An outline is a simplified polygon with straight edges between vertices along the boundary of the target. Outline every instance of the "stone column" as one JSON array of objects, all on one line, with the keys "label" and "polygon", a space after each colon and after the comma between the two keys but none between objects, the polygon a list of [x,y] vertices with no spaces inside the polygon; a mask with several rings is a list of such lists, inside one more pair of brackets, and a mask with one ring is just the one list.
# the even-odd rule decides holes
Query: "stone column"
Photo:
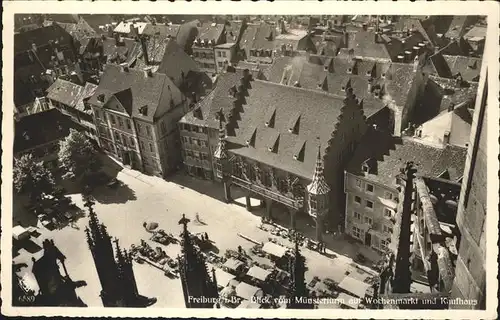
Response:
[{"label": "stone column", "polygon": [[289,208],[290,218],[290,228],[295,230],[296,228],[296,218],[297,210],[292,208],[290,210]]},{"label": "stone column", "polygon": [[246,201],[246,207],[247,211],[251,212],[252,210],[251,204],[251,200],[250,196],[247,196],[245,197]]},{"label": "stone column", "polygon": [[271,219],[272,217],[272,209],[273,201],[271,199],[267,199],[265,200],[266,204],[266,209],[267,217]]},{"label": "stone column", "polygon": [[224,195],[225,201],[226,203],[230,203],[232,200],[231,196],[230,183],[226,181],[224,183],[223,181],[224,189]]}]

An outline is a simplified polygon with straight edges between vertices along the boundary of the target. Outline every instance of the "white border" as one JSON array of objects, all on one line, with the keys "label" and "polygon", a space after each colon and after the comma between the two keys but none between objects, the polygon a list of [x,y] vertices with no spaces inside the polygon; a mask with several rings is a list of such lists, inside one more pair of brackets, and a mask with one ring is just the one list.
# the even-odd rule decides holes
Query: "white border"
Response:
[{"label": "white border", "polygon": [[[369,2],[336,2],[335,7],[329,3],[288,1],[286,6],[283,1],[250,3],[246,1],[242,2],[163,2],[98,2],[92,3],[84,2],[4,1],[3,6],[3,52],[3,94],[2,151],[2,210],[1,259],[3,267],[1,271],[2,294],[2,314],[12,316],[50,316],[173,317],[185,318],[189,317],[274,318],[369,318],[396,319],[424,318],[441,319],[496,319],[497,299],[498,214],[497,210],[499,181],[498,177],[499,131],[498,123],[499,115],[498,101],[499,49],[499,5],[494,2],[464,2],[460,1],[432,2],[391,2],[391,6]],[[487,300],[486,311],[470,310],[336,310],[280,310],[211,309],[147,308],[143,309],[90,307],[89,308],[37,307],[30,308],[14,307],[4,304],[11,301],[12,235],[12,221],[11,217],[12,203],[13,129],[13,78],[13,14],[18,13],[107,13],[133,14],[142,13],[158,14],[160,10],[169,14],[262,14],[278,14],[282,15],[301,14],[340,14],[449,15],[488,15],[487,41],[484,59],[488,64],[489,86],[487,127],[490,144],[487,151],[488,157],[487,207],[489,211],[487,218],[487,255],[486,264]]]}]

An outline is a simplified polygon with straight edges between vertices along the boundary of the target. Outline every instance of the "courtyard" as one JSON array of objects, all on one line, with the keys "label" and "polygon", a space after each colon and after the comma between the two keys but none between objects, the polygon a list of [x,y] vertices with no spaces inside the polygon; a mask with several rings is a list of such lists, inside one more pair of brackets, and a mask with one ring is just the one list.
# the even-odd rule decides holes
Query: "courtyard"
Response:
[{"label": "courtyard", "polygon": [[[160,178],[145,175],[139,172],[125,168],[118,170],[112,166],[106,166],[102,169],[124,183],[120,187],[111,189],[105,186],[97,188],[93,193],[96,200],[95,210],[101,222],[107,226],[110,235],[119,239],[121,247],[127,248],[140,243],[141,239],[146,240],[153,248],[161,245],[148,240],[151,235],[142,226],[144,222],[155,222],[159,224],[159,228],[178,236],[182,227],[177,223],[183,214],[192,221],[187,227],[191,233],[206,232],[215,245],[215,252],[222,256],[227,249],[235,250],[240,245],[245,251],[250,249],[255,245],[239,235],[243,235],[256,241],[265,243],[276,236],[258,228],[265,209],[259,208],[259,200],[252,200],[253,211],[249,213],[245,207],[245,194],[237,189],[232,190],[235,202],[228,204],[222,201],[222,186],[213,182],[200,180],[181,174],[175,176],[166,181]],[[88,306],[102,306],[99,296],[100,286],[90,251],[87,245],[84,230],[88,223],[88,217],[84,216],[72,224],[60,229],[41,231],[44,237],[53,239],[58,247],[67,257],[66,264],[71,278],[76,281],[85,280],[87,285],[77,289],[77,293]],[[365,267],[356,267],[351,258],[360,252],[369,257],[371,253],[359,245],[339,237],[327,236],[325,240],[329,249],[323,254],[303,248],[301,253],[305,256],[307,266],[306,279],[309,283],[315,276],[322,278],[336,278],[347,271],[355,277]],[[140,294],[149,297],[155,297],[159,300],[152,307],[184,307],[181,283],[179,279],[166,277],[163,272],[148,265],[134,263],[135,275]],[[163,248],[169,256],[175,258],[180,252],[180,245],[172,244]],[[84,208],[81,195],[77,193],[69,195],[77,207]],[[24,259],[22,255],[15,258],[16,262],[30,264],[29,259]],[[194,223],[197,212],[202,223]],[[308,227],[304,226],[303,234],[308,235]],[[292,246],[281,239],[282,243]],[[311,236],[314,230],[310,229]],[[281,217],[277,211],[276,216]]]}]

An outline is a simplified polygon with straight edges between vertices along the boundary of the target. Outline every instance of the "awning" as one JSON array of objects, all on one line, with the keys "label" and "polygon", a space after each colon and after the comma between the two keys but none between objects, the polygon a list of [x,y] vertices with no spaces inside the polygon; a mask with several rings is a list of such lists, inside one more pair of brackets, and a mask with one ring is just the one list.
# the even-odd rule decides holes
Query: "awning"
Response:
[{"label": "awning", "polygon": [[344,305],[353,309],[357,309],[359,305],[359,299],[351,295],[344,293],[340,293],[338,297],[337,296],[337,301],[343,305]]},{"label": "awning", "polygon": [[239,267],[243,265],[243,262],[239,260],[232,258],[230,258],[225,262],[223,266],[231,270],[238,270]]},{"label": "awning", "polygon": [[286,254],[287,250],[288,249],[281,246],[271,242],[266,242],[268,243],[265,243],[262,249],[265,252],[279,258],[283,257]]},{"label": "awning", "polygon": [[270,272],[257,266],[254,266],[250,268],[250,269],[247,273],[247,275],[254,278],[262,281],[266,281],[270,275],[272,273]]},{"label": "awning", "polygon": [[229,273],[224,271],[225,270],[219,269],[217,268],[215,271],[216,278],[218,286],[225,287],[228,285],[231,280],[235,278],[235,276]]},{"label": "awning", "polygon": [[339,284],[339,288],[340,288],[351,293],[360,298],[364,298],[368,289],[372,286],[359,280],[353,278],[349,276],[346,276]]},{"label": "awning", "polygon": [[262,289],[259,288],[248,284],[244,282],[241,282],[236,288],[236,292],[237,296],[247,300],[251,300],[254,297],[262,297],[263,293]]}]

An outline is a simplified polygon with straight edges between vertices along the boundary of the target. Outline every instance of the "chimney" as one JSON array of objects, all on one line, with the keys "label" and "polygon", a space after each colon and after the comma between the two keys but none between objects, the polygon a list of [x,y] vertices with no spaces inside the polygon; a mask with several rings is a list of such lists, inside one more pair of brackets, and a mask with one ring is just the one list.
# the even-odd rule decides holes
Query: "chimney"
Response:
[{"label": "chimney", "polygon": [[372,91],[372,79],[369,79],[368,82],[367,89],[368,93],[371,93]]},{"label": "chimney", "polygon": [[404,60],[404,55],[401,54],[397,56],[397,62],[403,62]]},{"label": "chimney", "polygon": [[445,144],[449,144],[450,140],[450,133],[451,132],[447,131],[444,133],[443,142]]},{"label": "chimney", "polygon": [[33,52],[37,52],[37,45],[34,43],[32,43],[32,50]]},{"label": "chimney", "polygon": [[151,77],[153,77],[153,72],[151,67],[148,67],[144,68],[144,74],[146,78]]},{"label": "chimney", "polygon": [[145,37],[142,37],[141,35],[140,40],[141,46],[145,63],[147,65],[151,64],[150,63],[147,49],[147,45]]},{"label": "chimney", "polygon": [[349,33],[346,31],[344,31],[344,44],[345,48],[349,48]]},{"label": "chimney", "polygon": [[368,26],[365,22],[362,26],[363,30],[366,31],[368,30]]},{"label": "chimney", "polygon": [[418,46],[413,46],[412,58],[413,57],[418,56],[420,52],[420,47]]},{"label": "chimney", "polygon": [[404,53],[404,62],[408,63],[409,61],[410,63],[411,59],[412,52],[407,50]]}]

